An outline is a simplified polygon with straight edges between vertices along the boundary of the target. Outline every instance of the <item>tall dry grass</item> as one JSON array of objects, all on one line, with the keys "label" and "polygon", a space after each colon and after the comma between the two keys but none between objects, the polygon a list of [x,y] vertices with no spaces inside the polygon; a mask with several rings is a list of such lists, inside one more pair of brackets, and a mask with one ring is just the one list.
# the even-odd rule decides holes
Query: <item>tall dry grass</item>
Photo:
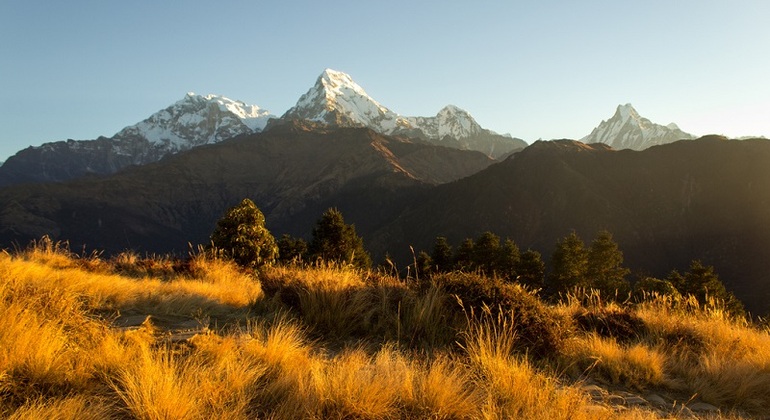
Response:
[{"label": "tall dry grass", "polygon": [[[733,416],[758,415],[770,410],[770,339],[767,332],[720,311],[718,305],[697,308],[686,300],[656,299],[637,305],[606,304],[591,296],[550,307],[532,295],[497,285],[489,290],[507,292],[496,310],[476,308],[475,315],[463,311],[471,299],[452,295],[440,283],[418,288],[391,277],[334,266],[269,268],[259,275],[199,254],[180,272],[170,268],[170,260],[159,260],[156,266],[128,254],[113,261],[79,257],[50,241],[28,250],[0,256],[0,418],[193,418],[375,418],[496,418],[656,418],[652,410],[612,408],[592,401],[579,387],[583,380],[637,392],[670,393],[679,400],[707,401]],[[164,317],[211,317],[227,323],[178,343],[169,335],[174,326],[156,322]],[[527,324],[558,337],[561,343],[545,356],[526,351],[534,341]],[[139,327],[121,328],[113,321],[126,314],[151,315],[150,321]],[[462,284],[483,302],[486,288]],[[631,319],[633,334],[620,333]]]},{"label": "tall dry grass", "polygon": [[677,300],[669,298],[662,298],[645,303],[636,310],[650,330],[647,341],[658,344],[662,352],[668,355],[665,362],[665,368],[669,373],[676,388],[717,406],[737,409],[755,413],[767,413],[770,408],[770,337],[767,330],[754,327],[743,318],[736,318],[717,305],[699,309],[692,299]]}]

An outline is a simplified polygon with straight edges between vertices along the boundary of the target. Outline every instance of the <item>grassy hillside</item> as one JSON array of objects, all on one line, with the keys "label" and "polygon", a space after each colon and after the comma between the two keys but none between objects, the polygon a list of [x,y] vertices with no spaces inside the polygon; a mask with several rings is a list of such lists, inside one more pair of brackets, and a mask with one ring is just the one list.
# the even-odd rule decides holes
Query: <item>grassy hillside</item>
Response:
[{"label": "grassy hillside", "polygon": [[255,274],[201,254],[185,262],[123,254],[109,260],[74,255],[48,240],[26,250],[0,256],[0,416],[10,418],[115,419],[292,418],[504,418],[623,419],[757,416],[770,410],[770,335],[765,327],[730,317],[715,304],[699,307],[692,299],[652,298],[642,303],[604,304],[600,296],[579,292],[558,304],[547,304],[525,288],[469,273],[444,274],[431,279],[399,279],[385,273],[363,272],[336,266],[272,267]]}]

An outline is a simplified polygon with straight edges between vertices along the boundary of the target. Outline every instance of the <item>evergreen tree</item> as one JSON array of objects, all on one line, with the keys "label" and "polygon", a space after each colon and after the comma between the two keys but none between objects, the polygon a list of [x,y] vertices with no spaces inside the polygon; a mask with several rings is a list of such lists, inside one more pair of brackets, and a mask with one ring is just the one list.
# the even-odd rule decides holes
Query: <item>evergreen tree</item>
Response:
[{"label": "evergreen tree", "polygon": [[603,296],[608,297],[617,295],[619,296],[627,294],[631,288],[625,277],[631,272],[627,268],[623,267],[623,255],[618,246],[614,241],[611,234],[607,231],[603,229],[597,236],[592,243],[588,252],[587,269],[586,275],[589,286],[600,290]]},{"label": "evergreen tree", "polygon": [[474,243],[472,239],[466,238],[460,245],[457,250],[457,252],[454,257],[454,265],[455,269],[462,271],[471,271],[475,269],[474,260]]},{"label": "evergreen tree", "polygon": [[218,222],[210,237],[212,245],[220,251],[225,257],[233,260],[238,264],[245,267],[257,267],[273,263],[279,254],[274,237],[265,227],[265,217],[252,200],[246,198],[239,204],[227,210],[225,214]]},{"label": "evergreen tree", "polygon": [[340,211],[334,208],[329,208],[317,222],[312,232],[312,239],[307,250],[312,258],[343,263],[348,263],[360,268],[368,269],[371,265],[371,258],[364,248],[362,238],[357,235],[354,225],[345,224],[344,219]]},{"label": "evergreen tree", "polygon": [[521,256],[519,248],[513,240],[508,239],[499,247],[499,253],[498,264],[499,270],[498,274],[509,281],[515,280],[518,275],[518,267],[520,264],[520,260]]},{"label": "evergreen tree", "polygon": [[474,267],[479,268],[485,275],[490,276],[499,271],[500,253],[500,237],[488,231],[481,234],[475,241],[471,255],[471,259]]},{"label": "evergreen tree", "polygon": [[279,253],[279,260],[284,263],[295,263],[303,260],[306,256],[308,249],[308,244],[303,238],[295,238],[285,233],[277,242]]},{"label": "evergreen tree", "polygon": [[714,267],[710,266],[704,266],[700,261],[696,260],[691,262],[690,271],[683,275],[674,270],[667,278],[682,295],[692,295],[697,299],[700,304],[706,304],[710,298],[722,301],[729,312],[736,315],[744,315],[744,310],[743,305],[732,293],[727,291],[724,285],[714,271]]},{"label": "evergreen tree", "polygon": [[551,257],[552,270],[548,278],[548,287],[551,294],[555,294],[567,291],[575,287],[587,287],[586,278],[588,263],[588,252],[585,248],[585,244],[573,230],[569,235],[557,242],[556,247]]},{"label": "evergreen tree", "polygon": [[545,264],[542,260],[541,254],[538,252],[530,249],[522,253],[516,269],[517,275],[517,281],[526,285],[537,288],[542,288],[544,284],[545,268]]},{"label": "evergreen tree", "polygon": [[416,256],[415,261],[415,272],[418,279],[426,279],[435,270],[433,261],[431,257],[428,253],[424,251],[420,251],[420,253]]},{"label": "evergreen tree", "polygon": [[448,272],[452,270],[453,262],[452,248],[446,237],[436,237],[431,255],[432,262],[438,272]]}]

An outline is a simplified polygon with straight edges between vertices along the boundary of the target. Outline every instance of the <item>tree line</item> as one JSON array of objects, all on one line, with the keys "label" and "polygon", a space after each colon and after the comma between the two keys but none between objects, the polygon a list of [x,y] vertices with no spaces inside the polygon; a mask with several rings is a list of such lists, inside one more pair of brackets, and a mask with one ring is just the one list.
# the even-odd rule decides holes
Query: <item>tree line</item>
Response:
[{"label": "tree line", "polygon": [[[630,271],[624,264],[623,254],[609,231],[600,231],[588,245],[574,231],[558,240],[551,255],[549,271],[539,252],[529,249],[523,252],[511,238],[502,239],[492,232],[485,232],[476,238],[467,238],[455,247],[444,236],[436,237],[431,251],[418,251],[413,267],[416,277],[428,280],[435,274],[457,271],[478,273],[506,282],[516,282],[541,291],[547,297],[556,298],[577,289],[597,290],[603,298],[623,300],[633,297],[641,298],[650,293],[666,295],[692,295],[702,304],[711,299],[720,299],[731,312],[743,313],[743,306],[734,295],[726,289],[711,266],[705,266],[699,261],[692,261],[688,272],[673,271],[664,279],[641,277],[632,284],[629,279]],[[211,236],[212,247],[224,257],[232,260],[244,267],[255,268],[276,263],[290,264],[322,261],[348,264],[361,269],[371,269],[372,261],[353,225],[347,224],[339,210],[331,208],[324,212],[313,227],[310,242],[286,235],[276,240],[266,228],[264,215],[250,199],[244,199],[241,203],[229,209],[218,222]]]}]

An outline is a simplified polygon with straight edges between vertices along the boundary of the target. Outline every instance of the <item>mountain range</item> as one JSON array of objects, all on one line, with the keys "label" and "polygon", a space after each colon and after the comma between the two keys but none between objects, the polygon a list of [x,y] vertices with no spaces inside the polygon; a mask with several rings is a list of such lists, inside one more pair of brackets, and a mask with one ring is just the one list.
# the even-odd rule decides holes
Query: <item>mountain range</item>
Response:
[{"label": "mountain range", "polygon": [[339,207],[348,222],[353,222],[377,260],[387,253],[403,265],[411,261],[411,249],[429,249],[435,236],[447,236],[452,243],[490,231],[515,240],[523,249],[532,248],[548,257],[556,240],[574,230],[588,241],[602,228],[613,233],[634,272],[663,277],[672,269],[686,269],[693,258],[715,266],[725,282],[752,311],[765,314],[770,291],[766,275],[770,267],[770,140],[732,141],[714,136],[639,150],[615,150],[601,143],[589,144],[571,140],[539,141],[499,162],[480,152],[438,146],[401,136],[388,136],[364,127],[338,127],[306,120],[280,119],[261,133],[247,134],[166,157],[158,162],[129,168],[107,177],[87,177],[63,183],[40,183],[0,188],[0,246],[22,244],[46,234],[69,241],[73,249],[99,249],[111,254],[128,248],[140,252],[185,254],[189,243],[206,243],[218,217],[244,197],[251,198],[265,214],[268,227],[277,237],[284,233],[307,238],[315,221],[326,208]]},{"label": "mountain range", "polygon": [[[0,186],[31,182],[60,182],[90,174],[103,175],[115,173],[131,165],[142,165],[158,161],[164,157],[199,146],[215,143],[241,135],[258,133],[270,126],[270,120],[278,118],[257,106],[215,95],[198,95],[189,92],[184,98],[138,123],[123,129],[111,137],[80,141],[72,140],[53,142],[22,150],[9,158],[0,168]],[[320,75],[315,84],[281,119],[297,119],[313,121],[341,127],[367,127],[379,133],[405,136],[425,142],[459,149],[478,150],[496,159],[527,146],[523,140],[501,135],[482,128],[467,111],[451,105],[444,108],[434,117],[403,117],[381,105],[371,97],[345,73],[327,69]]]},{"label": "mountain range", "polygon": [[640,116],[630,104],[619,106],[614,115],[581,141],[569,140],[538,141],[528,146],[522,141],[483,129],[467,112],[450,105],[433,117],[404,117],[379,104],[345,74],[327,69],[289,111],[278,117],[258,107],[218,96],[189,94],[171,106],[107,138],[49,143],[20,151],[0,166],[0,247],[18,246],[44,235],[69,242],[73,249],[98,249],[110,254],[127,249],[152,253],[186,253],[189,244],[206,243],[216,221],[226,209],[248,196],[261,208],[273,235],[288,234],[307,237],[316,219],[328,207],[337,207],[356,227],[377,260],[387,253],[403,265],[411,261],[413,249],[429,249],[436,236],[447,236],[453,244],[488,230],[515,240],[521,247],[539,250],[547,259],[556,240],[574,230],[588,241],[602,228],[612,232],[636,274],[664,277],[672,268],[686,269],[693,258],[715,266],[726,284],[756,313],[768,313],[770,251],[770,141],[761,139],[734,141],[714,136],[696,139],[672,125],[660,126]]},{"label": "mountain range", "polygon": [[[100,137],[94,140],[71,140],[52,142],[19,151],[0,165],[0,186],[32,182],[60,182],[91,174],[104,175],[115,173],[129,166],[152,163],[170,155],[203,145],[215,143],[241,135],[258,133],[271,127],[270,121],[279,118],[266,110],[218,95],[199,95],[189,92],[184,98],[138,123],[126,127],[110,137]],[[301,119],[342,127],[366,127],[382,134],[408,137],[417,141],[460,149],[480,151],[498,160],[528,145],[523,140],[506,135],[500,135],[479,125],[469,113],[453,105],[447,105],[432,117],[410,117],[397,114],[370,97],[349,75],[328,68],[319,76],[314,85],[280,119]],[[628,104],[619,106],[614,116],[601,124],[581,141],[588,143],[605,143],[617,149],[629,148],[637,150],[682,139],[693,139],[692,135],[682,132],[674,123],[663,127],[642,117]]]}]

